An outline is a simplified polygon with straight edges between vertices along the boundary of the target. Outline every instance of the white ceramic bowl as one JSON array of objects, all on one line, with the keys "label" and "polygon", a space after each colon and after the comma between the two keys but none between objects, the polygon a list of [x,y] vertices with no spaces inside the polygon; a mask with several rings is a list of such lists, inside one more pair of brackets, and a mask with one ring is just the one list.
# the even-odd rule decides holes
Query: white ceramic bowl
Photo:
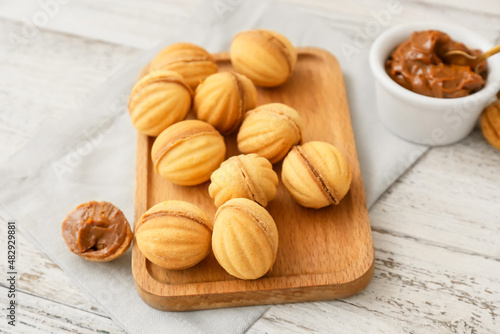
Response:
[{"label": "white ceramic bowl", "polygon": [[386,72],[384,66],[385,62],[394,49],[401,43],[409,38],[412,32],[426,30],[439,30],[449,34],[452,39],[463,43],[470,48],[485,51],[493,47],[492,43],[485,38],[473,31],[452,24],[421,22],[395,26],[385,31],[377,37],[371,48],[369,58],[370,66],[375,78],[377,103],[379,116],[385,125],[393,132],[404,139],[414,142],[427,145],[443,145],[456,142],[467,136],[475,126],[477,120],[485,106],[493,101],[500,87],[500,55],[494,56],[488,59],[488,76],[485,87],[481,90],[467,97],[446,99],[423,96],[406,89],[392,80]]}]

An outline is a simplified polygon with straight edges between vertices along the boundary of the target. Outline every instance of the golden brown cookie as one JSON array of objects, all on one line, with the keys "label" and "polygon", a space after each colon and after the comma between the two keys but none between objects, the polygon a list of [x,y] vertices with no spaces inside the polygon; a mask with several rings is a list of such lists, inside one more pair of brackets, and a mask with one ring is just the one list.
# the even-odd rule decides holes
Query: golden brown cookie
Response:
[{"label": "golden brown cookie", "polygon": [[495,148],[500,150],[500,100],[497,100],[486,108],[483,112],[481,116],[481,128],[484,136],[489,143]]},{"label": "golden brown cookie", "polygon": [[293,73],[297,60],[297,53],[294,47],[286,37],[274,31],[257,29],[241,32],[235,36],[231,44],[230,53],[231,62],[236,71],[245,75],[257,85],[267,87],[272,87],[280,85],[287,81]]},{"label": "golden brown cookie", "polygon": [[218,207],[233,198],[246,198],[254,201],[265,207],[276,195],[276,188],[278,184],[278,177],[272,168],[272,164],[266,159],[255,154],[243,155],[234,156],[223,162],[219,168],[211,175],[211,182],[209,188],[209,194],[214,200],[215,205]]},{"label": "golden brown cookie", "polygon": [[198,120],[185,120],[171,126],[164,131],[156,138],[151,151],[151,155],[155,170],[159,174],[166,179],[174,183],[181,185],[195,185],[200,184],[210,179],[212,172],[216,170],[224,160],[226,151],[224,139],[213,126],[205,122]]},{"label": "golden brown cookie", "polygon": [[283,161],[282,172],[282,181],[284,185],[296,201],[303,206],[311,208],[321,208],[333,204],[338,204],[346,194],[350,187],[352,177],[350,167],[341,152],[331,144],[324,142],[316,141],[308,142],[301,146],[295,146]]},{"label": "golden brown cookie", "polygon": [[230,274],[241,279],[256,279],[267,273],[275,262],[278,246],[278,230],[272,217],[265,209],[255,202],[245,198],[236,198],[228,201],[218,209],[215,218],[212,240],[212,248],[215,256],[220,265]]},{"label": "golden brown cookie", "polygon": [[62,234],[65,241],[71,251],[89,261],[104,262],[110,261],[122,255],[130,246],[133,235],[129,224],[122,211],[109,202],[102,201],[102,202],[91,201],[80,205],[70,213],[62,223]]},{"label": "golden brown cookie", "polygon": [[237,138],[238,147],[239,151],[246,154],[251,153],[256,153],[269,160],[273,164],[283,159],[290,149],[301,141],[302,135],[302,122],[299,115],[295,109],[280,103],[270,103],[258,107],[247,112],[238,133]]},{"label": "golden brown cookie", "polygon": [[133,124],[136,128],[140,132],[150,136],[158,136],[165,129],[169,126],[185,118],[191,107],[192,95],[192,91],[183,78],[176,72],[165,70],[151,72],[136,83],[131,93],[128,106],[131,119]]},{"label": "golden brown cookie", "polygon": [[210,251],[213,224],[204,212],[194,205],[183,201],[167,201],[155,205],[142,215],[137,225],[135,232],[135,239],[140,250],[148,260],[163,268],[172,270],[183,269],[193,266],[198,263],[206,257]]},{"label": "golden brown cookie", "polygon": [[186,81],[190,87],[194,90],[201,81],[210,75],[216,73],[218,69],[216,64],[211,54],[204,49],[196,45],[189,43],[175,43],[161,50],[151,62],[149,66],[149,71],[154,71],[160,69],[165,69],[174,71],[180,74]]},{"label": "golden brown cookie", "polygon": [[208,77],[197,87],[194,98],[193,108],[198,119],[205,121],[214,126],[217,130],[223,134],[229,134],[236,130],[240,124],[246,111],[255,108],[257,104],[257,92],[255,86],[248,78],[243,75],[232,72],[223,72],[214,74]]}]

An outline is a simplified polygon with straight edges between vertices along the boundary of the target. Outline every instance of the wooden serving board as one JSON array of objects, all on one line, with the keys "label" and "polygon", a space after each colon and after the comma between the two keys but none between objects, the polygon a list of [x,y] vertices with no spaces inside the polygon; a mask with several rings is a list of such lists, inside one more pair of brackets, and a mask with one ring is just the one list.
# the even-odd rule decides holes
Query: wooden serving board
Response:
[{"label": "wooden serving board", "polygon": [[[299,56],[294,74],[286,84],[276,88],[258,88],[258,104],[282,102],[296,109],[302,117],[304,125],[303,136],[305,141],[317,140],[329,142],[343,152],[352,170],[352,183],[350,191],[338,206],[332,206],[318,210],[304,208],[294,202],[280,181],[276,198],[266,207],[275,220],[279,233],[279,246],[276,261],[271,271],[260,279],[248,281],[238,279],[228,274],[217,262],[213,253],[197,265],[188,269],[177,271],[163,269],[146,260],[134,241],[133,250],[132,269],[136,287],[141,297],[151,306],[161,310],[178,311],[331,299],[346,297],[356,293],[368,285],[373,273],[374,249],[363,187],[341,70],[336,58],[326,51],[314,48],[298,48]],[[173,184],[154,173],[150,153],[154,138],[139,134],[137,148],[135,211],[135,225],[142,214],[154,204],[167,200],[185,200],[202,208],[211,218],[217,210],[208,194],[208,182],[198,186],[184,187]],[[221,71],[231,70],[228,53],[214,54]],[[227,157],[238,154],[235,134],[226,138]],[[282,163],[274,164],[275,171],[280,175]]]}]

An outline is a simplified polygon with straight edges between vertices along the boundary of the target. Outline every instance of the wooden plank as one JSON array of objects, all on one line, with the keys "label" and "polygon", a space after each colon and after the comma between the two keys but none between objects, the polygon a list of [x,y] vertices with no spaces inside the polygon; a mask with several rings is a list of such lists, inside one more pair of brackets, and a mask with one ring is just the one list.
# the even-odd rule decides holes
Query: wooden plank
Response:
[{"label": "wooden plank", "polygon": [[381,0],[362,0],[352,1],[347,3],[341,0],[278,0],[281,2],[288,3],[292,3],[300,5],[306,5],[312,8],[324,8],[325,12],[334,13],[339,10],[345,13],[350,13],[358,17],[368,14],[372,10],[378,10],[392,6],[399,6],[411,8],[426,7],[428,12],[437,11],[442,8],[448,9],[451,13],[446,13],[453,15],[457,11],[461,11],[472,17],[476,15],[493,16],[500,17],[500,4],[495,0],[481,0],[480,4],[471,2],[467,0],[456,0],[452,1],[446,0],[416,0],[392,2]]},{"label": "wooden plank", "polygon": [[[59,267],[25,237],[22,232],[18,230],[16,236],[17,236],[18,266],[18,274],[16,285],[18,289],[26,293],[36,295],[41,297],[63,305],[67,305],[80,310],[92,313],[106,314],[106,312],[99,307],[84,294]],[[6,221],[0,218],[0,240],[4,241],[7,234]],[[0,271],[7,272],[7,261],[0,261]],[[0,254],[2,259],[6,259],[6,254],[5,249],[1,249]],[[0,285],[4,285],[3,281]]]},{"label": "wooden plank", "polygon": [[[17,291],[17,320],[15,328],[8,325],[4,317],[0,322],[0,333],[55,333],[68,332],[85,334],[90,333],[126,333],[119,327],[108,317],[100,315],[96,313],[91,313],[46,299],[27,292]],[[3,300],[7,294],[7,289],[0,285],[0,303],[2,306],[6,305]]]},{"label": "wooden plank", "polygon": [[[446,0],[395,1],[375,0],[361,0],[348,2],[341,0],[281,0],[285,2],[297,5],[302,9],[318,17],[323,17],[328,25],[336,29],[340,29],[357,41],[369,45],[374,39],[385,27],[415,21],[460,23],[459,24],[472,30],[481,32],[481,34],[493,41],[498,37],[498,22],[500,18],[500,3],[495,0],[482,0],[481,4],[463,0],[451,3]],[[389,13],[389,4],[395,4],[397,9]],[[364,33],[366,28],[369,34]]]},{"label": "wooden plank", "polygon": [[[94,40],[98,40],[140,48],[149,48],[160,42],[173,31],[179,28],[185,20],[202,1],[198,0],[183,1],[179,0],[173,1],[150,0],[138,2],[131,0],[124,1],[114,0],[73,0],[67,4],[61,5],[40,28],[75,35]],[[460,22],[460,24],[480,32],[489,38],[495,37],[500,16],[500,6],[497,0],[482,0],[481,4],[465,0],[455,1],[451,4],[449,0],[420,0],[418,1],[400,1],[401,12],[391,16],[388,24],[392,25],[416,20]],[[317,16],[325,18],[328,25],[354,36],[358,31],[363,29],[367,22],[376,22],[379,12],[388,8],[388,0],[361,0],[348,2],[341,0],[280,0],[285,3],[295,5]],[[38,0],[26,0],[19,2],[5,1],[0,4],[0,17],[21,22],[27,27],[34,23],[33,16],[44,11]],[[218,4],[222,5],[237,6],[238,1],[220,0],[210,0],[214,7]],[[22,27],[5,31],[14,33],[22,36]]]},{"label": "wooden plank", "polygon": [[[137,55],[141,51],[129,47],[89,40],[56,32],[40,31],[41,32],[26,45],[11,44],[7,38],[0,39],[0,71],[2,78],[7,78],[0,83],[0,98],[2,102],[2,112],[0,112],[0,159],[6,159],[18,150],[43,127],[52,122],[79,110],[89,96],[116,71]],[[0,18],[0,31],[20,30],[21,24]]]},{"label": "wooden plank", "polygon": [[500,259],[500,247],[497,239],[500,234],[500,205],[499,207],[500,181],[498,171],[500,164],[500,153],[485,142],[480,131],[476,131],[467,139],[452,146],[435,148],[428,152],[414,168],[393,185],[370,212],[373,228],[425,240],[430,244],[439,245],[462,253],[475,254],[490,258]]},{"label": "wooden plank", "polygon": [[[372,281],[368,288],[348,299],[330,302],[319,302],[304,304],[275,305],[247,331],[253,333],[290,331],[294,333],[330,332],[333,327],[335,332],[344,333],[364,332],[371,333],[496,333],[500,331],[499,311],[500,299],[500,264],[498,260],[457,252],[416,240],[412,236],[406,237],[374,231],[373,235],[376,248],[375,273]],[[376,222],[380,224],[389,220]]]},{"label": "wooden plank", "polygon": [[[99,330],[103,332],[121,333],[122,331],[106,313],[75,286],[67,275],[42,252],[25,237],[19,229],[16,234],[17,258],[18,273],[16,285],[17,317],[16,332],[59,332],[63,330],[81,333],[93,333]],[[7,288],[4,282],[0,282],[0,304],[5,306],[7,302]],[[4,240],[7,234],[6,221],[0,218],[0,240]],[[4,321],[0,321],[0,332],[13,333],[12,328]],[[6,261],[0,261],[0,271],[4,273],[8,271]],[[5,248],[1,248],[0,255],[2,259],[6,258]]]},{"label": "wooden plank", "polygon": [[[250,281],[238,280],[228,274],[217,262],[212,253],[198,265],[188,269],[176,271],[165,270],[146,260],[135,244],[133,248],[133,275],[140,294],[149,305],[164,310],[187,310],[339,298],[354,294],[365,287],[372,275],[373,249],[365,198],[340,66],[334,57],[326,51],[313,48],[301,48],[297,65],[293,76],[286,84],[273,89],[258,88],[258,105],[273,102],[282,102],[294,108],[302,115],[303,125],[302,131],[304,141],[319,140],[330,142],[344,154],[351,168],[353,181],[349,192],[339,205],[317,210],[303,208],[292,199],[281,183],[278,187],[277,195],[267,208],[276,221],[279,233],[279,244],[277,258],[272,270],[261,279]],[[139,135],[137,174],[136,215],[136,220],[149,208],[155,204],[169,199],[184,200],[197,205],[213,218],[216,209],[207,192],[208,182],[199,186],[187,187],[177,186],[154,173],[150,157],[150,151],[154,139]],[[237,154],[235,135],[226,138],[228,157]],[[228,54],[219,57],[219,65],[226,71],[230,66]],[[280,176],[280,164],[275,164],[276,171]]]},{"label": "wooden plank", "polygon": [[[8,2],[2,2],[0,6],[0,17],[21,22],[23,26],[7,31],[9,37],[11,33],[20,37],[24,37],[37,34],[40,29],[65,33],[95,40],[108,42],[140,48],[147,48],[152,47],[181,26],[189,14],[197,4],[199,0],[183,1],[178,0],[174,1],[147,0],[139,2],[131,0],[124,1],[112,0],[103,1],[97,0],[81,0],[63,1],[67,4],[57,5],[60,1],[44,1],[29,0],[16,3]],[[50,7],[42,5],[45,3],[52,3]]]}]

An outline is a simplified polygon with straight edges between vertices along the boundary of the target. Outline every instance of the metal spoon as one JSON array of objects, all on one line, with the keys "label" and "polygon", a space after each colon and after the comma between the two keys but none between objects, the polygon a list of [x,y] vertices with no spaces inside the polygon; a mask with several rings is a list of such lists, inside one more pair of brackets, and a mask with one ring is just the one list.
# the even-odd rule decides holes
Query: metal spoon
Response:
[{"label": "metal spoon", "polygon": [[487,58],[491,56],[500,52],[500,45],[498,45],[478,56],[473,56],[465,52],[456,50],[445,53],[442,57],[447,59],[448,63],[451,63],[459,65],[468,65],[477,72],[477,66],[483,61]]}]

